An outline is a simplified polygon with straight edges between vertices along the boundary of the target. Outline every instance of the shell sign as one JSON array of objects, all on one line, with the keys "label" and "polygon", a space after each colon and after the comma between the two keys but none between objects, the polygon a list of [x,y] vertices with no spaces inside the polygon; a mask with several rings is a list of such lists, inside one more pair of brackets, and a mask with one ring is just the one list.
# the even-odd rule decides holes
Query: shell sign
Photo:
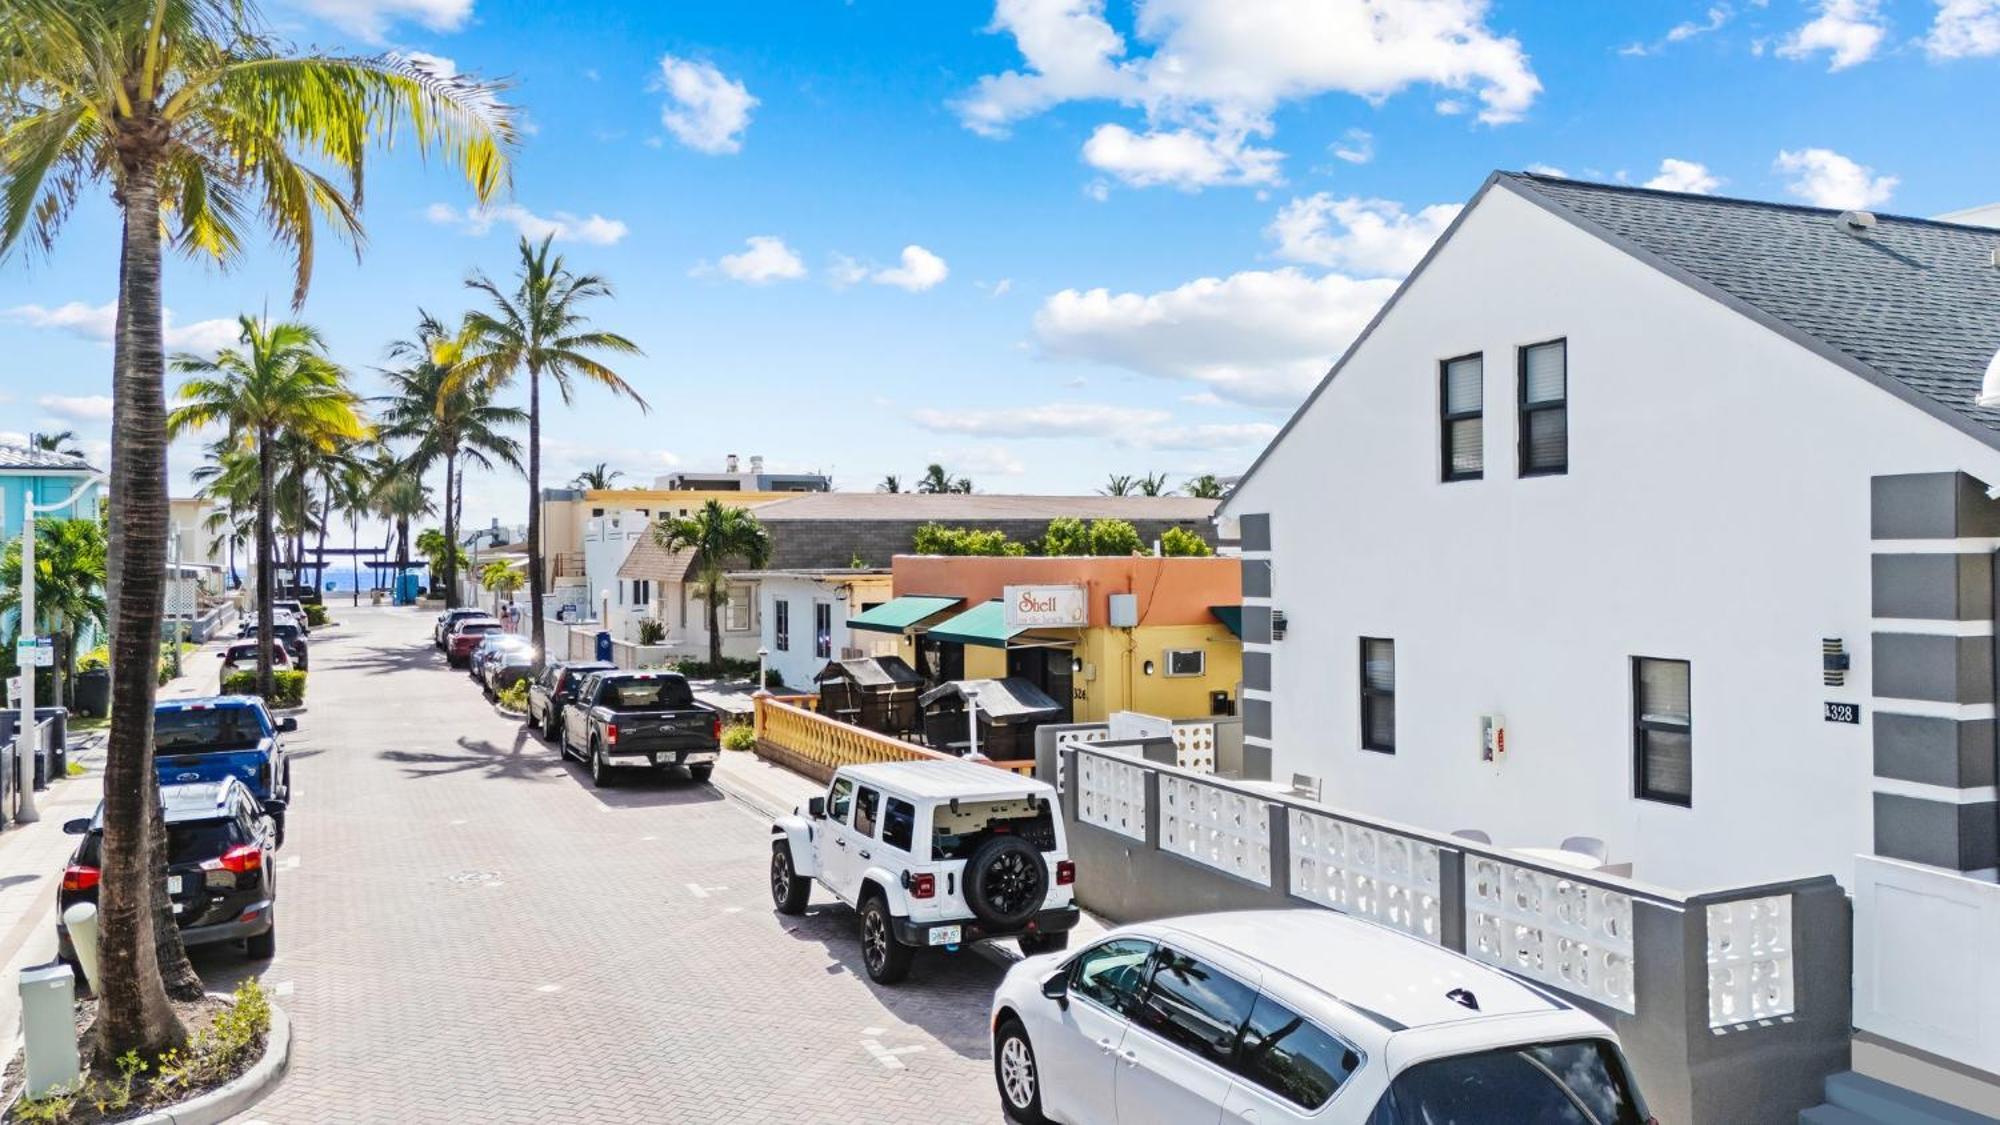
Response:
[{"label": "shell sign", "polygon": [[1086,589],[1080,586],[1020,586],[1008,585],[1003,591],[1004,623],[1010,629],[1030,627],[1085,627],[1088,622],[1088,604]]}]

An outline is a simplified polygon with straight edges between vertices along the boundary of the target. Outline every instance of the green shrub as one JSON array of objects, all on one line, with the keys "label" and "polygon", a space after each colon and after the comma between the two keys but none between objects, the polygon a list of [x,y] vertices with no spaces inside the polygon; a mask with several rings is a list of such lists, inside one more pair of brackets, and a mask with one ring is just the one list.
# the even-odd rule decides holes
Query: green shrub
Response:
[{"label": "green shrub", "polygon": [[732,723],[724,727],[721,738],[721,744],[724,750],[741,752],[751,750],[757,742],[754,726],[744,723]]},{"label": "green shrub", "polygon": [[[294,670],[274,670],[273,693],[265,702],[273,708],[289,708],[301,705],[306,693],[307,672]],[[220,688],[224,694],[257,695],[257,680],[255,670],[232,672],[224,680]]]},{"label": "green shrub", "polygon": [[1092,521],[1089,530],[1092,554],[1098,556],[1128,556],[1143,551],[1144,545],[1134,525],[1127,521],[1116,519],[1101,519]]},{"label": "green shrub", "polygon": [[511,684],[501,691],[498,698],[500,705],[505,709],[516,712],[526,713],[529,685],[528,680],[522,679]]},{"label": "green shrub", "polygon": [[1160,543],[1163,555],[1170,557],[1203,557],[1213,555],[1213,550],[1209,544],[1196,533],[1177,527],[1169,527],[1162,532]]},{"label": "green shrub", "polygon": [[665,624],[659,620],[648,617],[642,619],[637,623],[638,635],[638,643],[642,645],[657,645],[664,639],[667,630]]},{"label": "green shrub", "polygon": [[1042,541],[1042,554],[1050,556],[1082,556],[1091,554],[1089,530],[1083,520],[1073,517],[1059,517],[1050,521]]},{"label": "green shrub", "polygon": [[307,614],[307,626],[316,628],[327,624],[329,620],[327,608],[322,603],[308,603],[303,606]]},{"label": "green shrub", "polygon": [[921,525],[913,535],[913,548],[917,554],[956,556],[1024,556],[1029,553],[1025,544],[1009,540],[1003,531],[947,526],[932,522]]}]

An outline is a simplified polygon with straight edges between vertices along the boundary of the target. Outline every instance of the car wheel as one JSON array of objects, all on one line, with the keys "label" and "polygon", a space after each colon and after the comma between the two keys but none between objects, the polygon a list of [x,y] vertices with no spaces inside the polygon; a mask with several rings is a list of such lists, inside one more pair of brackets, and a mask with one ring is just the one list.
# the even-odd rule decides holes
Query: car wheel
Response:
[{"label": "car wheel", "polygon": [[1068,931],[1037,934],[1023,934],[1018,937],[1018,944],[1022,955],[1028,956],[1061,951],[1068,948],[1069,940]]},{"label": "car wheel", "polygon": [[810,894],[810,881],[798,876],[793,865],[789,844],[781,841],[774,843],[770,872],[770,884],[775,907],[781,914],[798,915],[804,913]]},{"label": "car wheel", "polygon": [[252,937],[246,940],[246,953],[251,960],[271,960],[276,954],[276,939],[275,922],[273,925],[263,933]]},{"label": "car wheel", "polygon": [[1038,1069],[1033,1049],[1024,1028],[1018,1021],[1010,1018],[1002,1023],[996,1036],[994,1049],[995,1076],[1007,1118],[1028,1125],[1046,1125],[1048,1120],[1043,1112]]},{"label": "car wheel", "polygon": [[590,751],[589,763],[591,778],[594,787],[603,788],[610,785],[611,768],[605,761],[601,745],[593,742]]},{"label": "car wheel", "polygon": [[710,779],[714,771],[714,764],[699,764],[688,767],[688,771],[693,781],[698,782],[705,782]]},{"label": "car wheel", "polygon": [[541,725],[542,734],[545,741],[556,742],[564,758],[568,757],[567,748],[559,741],[555,726],[553,712],[544,715]]},{"label": "car wheel", "polygon": [[864,967],[871,981],[886,985],[897,983],[907,976],[915,949],[902,943],[894,934],[893,921],[884,898],[878,893],[867,900],[862,911],[862,948]]}]

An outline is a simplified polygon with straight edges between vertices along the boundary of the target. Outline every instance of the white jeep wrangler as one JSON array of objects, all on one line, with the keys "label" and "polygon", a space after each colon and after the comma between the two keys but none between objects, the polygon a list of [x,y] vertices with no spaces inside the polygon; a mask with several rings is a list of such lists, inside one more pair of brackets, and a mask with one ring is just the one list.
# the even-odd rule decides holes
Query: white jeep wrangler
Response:
[{"label": "white jeep wrangler", "polygon": [[1076,867],[1068,858],[1055,790],[1043,782],[973,762],[919,761],[844,767],[835,773],[826,796],[813,798],[803,810],[774,822],[770,882],[775,905],[781,913],[803,914],[815,879],[862,914],[863,964],[871,980],[888,985],[905,977],[917,947],[940,947],[953,952],[973,942],[1014,936],[1026,955],[1063,949],[1079,915],[1072,893]]}]

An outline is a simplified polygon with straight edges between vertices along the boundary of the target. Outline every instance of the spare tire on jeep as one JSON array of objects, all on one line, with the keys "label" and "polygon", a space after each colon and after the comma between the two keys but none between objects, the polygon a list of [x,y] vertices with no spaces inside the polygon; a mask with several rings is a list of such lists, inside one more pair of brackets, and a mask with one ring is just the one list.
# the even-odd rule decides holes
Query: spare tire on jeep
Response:
[{"label": "spare tire on jeep", "polygon": [[1015,929],[1026,923],[1042,908],[1048,891],[1047,867],[1038,849],[1023,837],[1012,835],[995,835],[980,844],[967,861],[964,871],[964,897],[973,914],[982,922],[996,929]]}]

